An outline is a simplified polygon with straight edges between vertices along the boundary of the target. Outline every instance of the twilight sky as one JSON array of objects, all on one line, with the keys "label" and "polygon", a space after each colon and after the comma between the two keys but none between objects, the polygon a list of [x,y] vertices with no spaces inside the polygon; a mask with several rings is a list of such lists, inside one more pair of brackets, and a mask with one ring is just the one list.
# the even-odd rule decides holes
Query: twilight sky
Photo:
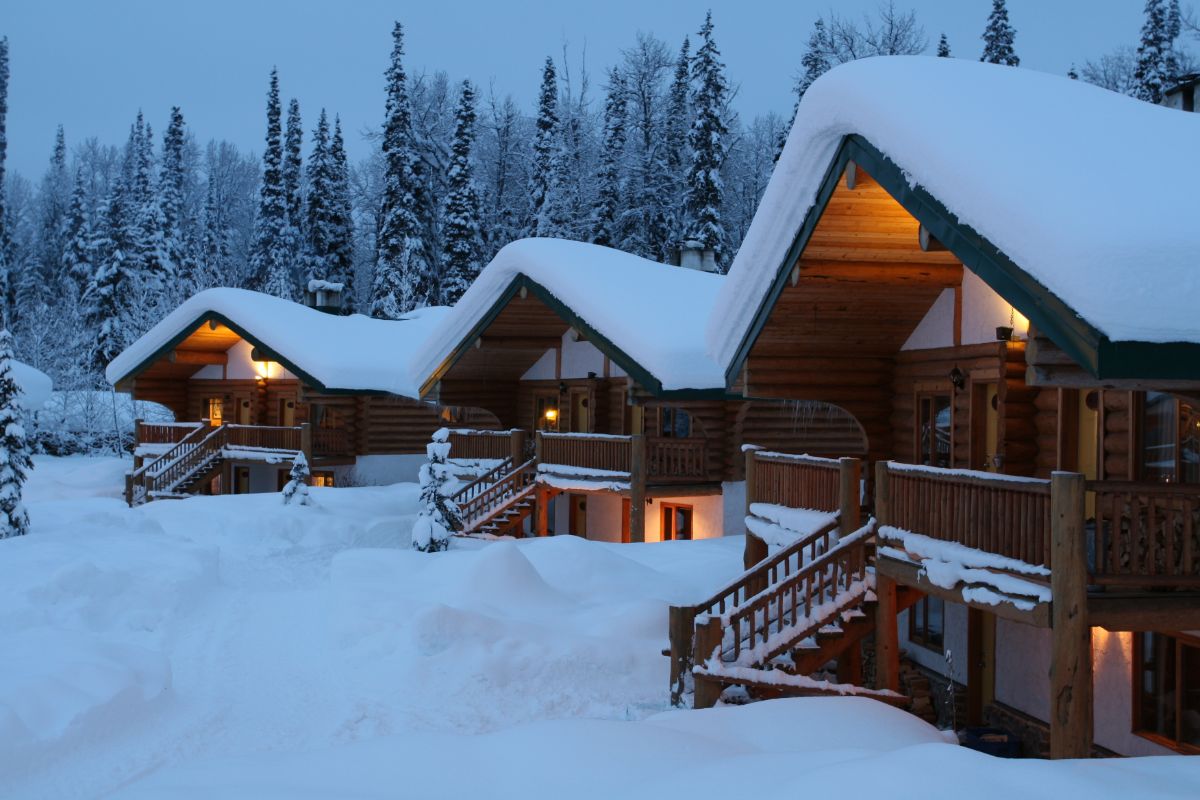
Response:
[{"label": "twilight sky", "polygon": [[[641,31],[654,33],[676,50],[684,35],[696,32],[710,6],[730,82],[741,85],[735,108],[747,119],[766,111],[791,112],[791,86],[814,18],[832,7],[847,17],[876,9],[879,0],[804,1],[716,0],[595,0],[584,2],[521,0],[289,0],[201,0],[181,3],[168,0],[6,0],[0,31],[10,42],[8,167],[36,181],[46,167],[56,124],[64,124],[69,146],[90,135],[115,145],[122,142],[139,107],[160,135],[172,105],[178,104],[199,142],[221,137],[261,153],[268,72],[273,64],[280,69],[282,96],[299,98],[307,137],[320,106],[341,114],[352,159],[367,151],[359,132],[381,122],[384,100],[382,74],[389,54],[391,21],[398,18],[406,25],[408,72],[446,70],[453,81],[468,77],[485,86],[490,82],[531,110],[545,55],[561,56],[563,42],[569,45],[573,70],[585,47],[595,97],[599,97],[603,71]],[[1010,19],[1017,29],[1016,46],[1024,67],[1058,73],[1122,44],[1137,44],[1143,0],[1008,0]],[[915,8],[933,47],[944,30],[957,57],[978,58],[990,0],[897,0],[897,8]]]}]

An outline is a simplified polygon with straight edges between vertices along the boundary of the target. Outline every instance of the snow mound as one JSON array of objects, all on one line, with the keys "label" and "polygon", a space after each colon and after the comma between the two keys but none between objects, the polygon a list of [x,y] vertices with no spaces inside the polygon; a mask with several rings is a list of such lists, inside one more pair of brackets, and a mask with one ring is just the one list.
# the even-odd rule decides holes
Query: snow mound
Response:
[{"label": "snow mound", "polygon": [[19,402],[22,407],[30,411],[39,411],[49,400],[52,393],[53,385],[50,377],[38,369],[19,361],[13,360],[10,364],[13,377],[21,390]]}]

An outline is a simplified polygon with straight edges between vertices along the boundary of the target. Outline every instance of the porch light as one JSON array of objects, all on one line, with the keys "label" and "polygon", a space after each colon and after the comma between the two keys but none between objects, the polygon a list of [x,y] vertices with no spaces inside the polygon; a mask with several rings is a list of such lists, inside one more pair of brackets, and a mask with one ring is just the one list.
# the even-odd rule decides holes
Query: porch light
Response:
[{"label": "porch light", "polygon": [[545,418],[547,422],[552,423],[556,423],[558,418],[558,410],[555,408],[548,408],[544,413]]},{"label": "porch light", "polygon": [[265,360],[261,361],[253,361],[256,374],[256,380],[263,381],[271,377],[271,367],[273,362]]}]

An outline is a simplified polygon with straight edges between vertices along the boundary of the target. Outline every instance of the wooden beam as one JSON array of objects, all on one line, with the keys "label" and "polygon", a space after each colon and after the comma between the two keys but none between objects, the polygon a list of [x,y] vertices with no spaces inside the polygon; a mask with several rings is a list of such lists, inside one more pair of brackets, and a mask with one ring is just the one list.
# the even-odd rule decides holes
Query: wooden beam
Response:
[{"label": "wooden beam", "polygon": [[1200,380],[1140,379],[1108,378],[1098,379],[1079,366],[1046,366],[1030,364],[1026,370],[1026,382],[1029,386],[1086,389],[1111,389],[1137,391],[1191,392],[1200,390]]},{"label": "wooden beam", "polygon": [[544,351],[559,346],[561,342],[561,336],[511,336],[488,335],[480,337],[477,341],[477,349],[484,349],[535,350]]},{"label": "wooden beam", "polygon": [[168,359],[172,363],[190,365],[225,365],[229,362],[227,353],[222,351],[218,352],[208,351],[176,349],[171,352]]},{"label": "wooden beam", "polygon": [[1088,621],[1092,626],[1101,627],[1111,631],[1182,630],[1200,630],[1200,596],[1194,593],[1105,594],[1088,596]]},{"label": "wooden beam", "polygon": [[1051,478],[1052,645],[1050,676],[1051,719],[1050,758],[1087,758],[1091,755],[1093,732],[1093,696],[1091,633],[1088,617],[1086,536],[1084,528],[1085,508],[1085,477],[1077,473],[1055,472]]},{"label": "wooden beam", "polygon": [[878,556],[876,566],[877,574],[884,575],[899,585],[914,588],[925,594],[972,608],[976,608],[1004,619],[1043,628],[1050,627],[1050,603],[1037,603],[1032,610],[1020,608],[1010,602],[999,602],[994,605],[973,603],[964,599],[961,589],[970,587],[966,584],[960,584],[950,589],[931,583],[926,576],[924,568],[919,564],[908,561],[902,561],[886,556]]}]

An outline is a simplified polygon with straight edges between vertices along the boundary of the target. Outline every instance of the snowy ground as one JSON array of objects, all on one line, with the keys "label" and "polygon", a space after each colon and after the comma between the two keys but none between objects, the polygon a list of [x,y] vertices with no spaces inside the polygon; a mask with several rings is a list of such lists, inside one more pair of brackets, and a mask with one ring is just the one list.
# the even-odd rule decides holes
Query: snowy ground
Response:
[{"label": "snowy ground", "polygon": [[872,701],[850,698],[782,701],[693,713],[666,709],[666,604],[697,599],[735,573],[740,559],[740,539],[613,546],[564,537],[514,543],[457,542],[454,551],[429,557],[406,548],[416,495],[415,485],[313,491],[318,508],[283,508],[275,495],[164,501],[130,511],[118,498],[124,464],[114,459],[42,459],[26,491],[34,534],[0,544],[0,797],[253,798],[615,797],[688,796],[717,793],[845,794],[850,775],[857,791],[897,791],[897,779],[918,777],[923,797],[1039,797],[1195,797],[1200,795],[1200,761],[1176,758],[1070,763],[997,761],[945,743],[941,735],[915,718]]}]

